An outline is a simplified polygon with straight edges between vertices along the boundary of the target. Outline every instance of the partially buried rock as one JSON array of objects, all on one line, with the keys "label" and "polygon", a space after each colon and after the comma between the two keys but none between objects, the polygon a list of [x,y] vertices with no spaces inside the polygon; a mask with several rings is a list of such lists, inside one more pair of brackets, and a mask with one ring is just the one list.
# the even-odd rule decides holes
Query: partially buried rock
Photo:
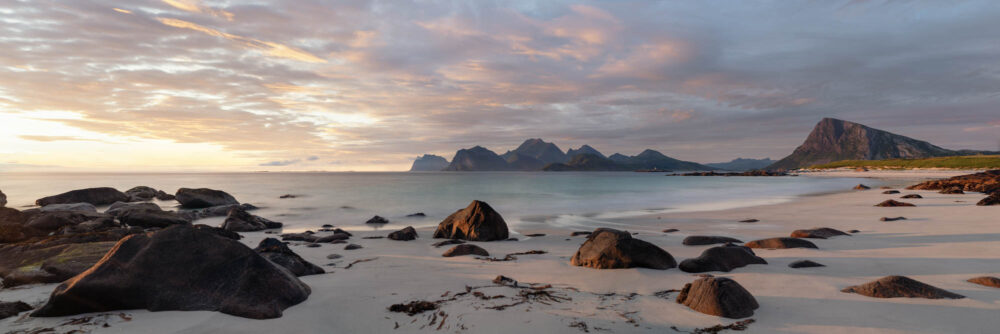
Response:
[{"label": "partially buried rock", "polygon": [[952,187],[945,188],[939,191],[939,193],[944,194],[964,194],[962,187],[956,186]]},{"label": "partially buried rock", "polygon": [[981,200],[976,204],[979,206],[989,206],[1000,205],[1000,192],[996,192],[985,198]]},{"label": "partially buried rock", "polygon": [[471,203],[465,208],[457,211],[449,216],[440,223],[433,236],[435,238],[462,239],[472,241],[483,241],[506,240],[509,236],[508,228],[502,216],[490,207],[487,203],[476,200]]},{"label": "partially buried rock", "polygon": [[416,230],[411,226],[402,229],[391,233],[388,236],[389,239],[403,241],[415,240],[418,236]]},{"label": "partially buried rock", "polygon": [[282,228],[283,224],[279,222],[275,222],[249,213],[238,206],[233,206],[229,211],[225,220],[221,227],[227,230],[237,232],[241,232],[260,231],[266,229],[271,229]]},{"label": "partially buried rock", "polygon": [[901,216],[899,217],[884,217],[880,218],[880,221],[887,222],[903,220],[906,220],[907,218]]},{"label": "partially buried rock", "polygon": [[88,203],[96,206],[107,205],[120,201],[124,202],[128,200],[128,196],[121,192],[113,188],[107,187],[102,187],[98,188],[91,188],[75,190],[60,194],[46,197],[36,200],[35,204],[39,206],[45,206],[51,204]]},{"label": "partially buried rock", "polygon": [[233,196],[223,191],[205,188],[199,188],[195,189],[187,188],[179,188],[175,195],[177,201],[185,208],[204,208],[227,205],[238,205],[239,203]]},{"label": "partially buried rock", "polygon": [[855,293],[866,296],[878,298],[893,298],[900,297],[917,298],[940,299],[946,298],[951,299],[960,299],[965,297],[903,276],[887,276],[877,280],[859,285],[848,287],[840,291],[847,293]]},{"label": "partially buried rock", "polygon": [[349,244],[344,247],[344,250],[354,250],[364,248],[360,245],[354,244]]},{"label": "partially buried rock", "polygon": [[279,199],[285,199],[295,198],[299,197],[296,195],[289,194],[286,194],[279,196]]},{"label": "partially buried rock", "polygon": [[913,207],[916,206],[910,203],[902,202],[890,199],[882,202],[874,206],[879,207]]},{"label": "partially buried rock", "polygon": [[117,208],[117,210],[109,210],[117,213],[116,216],[121,222],[130,226],[137,226],[147,228],[153,228],[151,227],[161,228],[174,225],[190,224],[189,220],[172,211],[165,211],[159,208],[156,204],[149,203],[145,203],[140,205],[130,205],[125,207]]},{"label": "partially buried rock", "polygon": [[900,197],[903,199],[922,199],[923,197],[921,195],[917,194],[908,194]]},{"label": "partially buried rock", "polygon": [[665,233],[669,233],[678,232],[679,230],[675,228],[667,228],[669,229],[665,229],[661,232]]},{"label": "partially buried rock", "polygon": [[416,212],[418,213],[409,214],[405,217],[425,217],[426,215],[425,213],[421,212]]},{"label": "partially buried rock", "polygon": [[342,257],[341,255],[337,254],[330,254],[325,258],[330,259],[338,259]]},{"label": "partially buried rock", "polygon": [[642,240],[632,238],[631,233],[607,228],[598,228],[590,235],[571,259],[571,264],[599,269],[610,269],[639,267],[663,270],[676,267],[676,262],[670,254],[657,246]]},{"label": "partially buried rock", "polygon": [[969,282],[989,287],[1000,288],[1000,278],[989,276],[980,276],[982,277],[977,277],[966,280]]},{"label": "partially buried rock", "polygon": [[896,190],[887,190],[882,193],[884,194],[897,194],[901,192],[897,190]]},{"label": "partially buried rock", "polygon": [[175,196],[167,193],[161,190],[159,190],[146,186],[137,186],[126,191],[125,193],[129,198],[129,202],[144,201],[148,201],[153,199],[164,200],[175,200]]},{"label": "partially buried rock", "polygon": [[466,242],[465,241],[457,239],[448,239],[450,240],[446,240],[438,242],[432,244],[432,246],[436,247],[440,247],[448,245],[459,244],[463,244]]},{"label": "partially buried rock", "polygon": [[793,268],[800,268],[821,267],[825,267],[825,265],[809,260],[799,260],[793,262],[788,265],[788,267]]},{"label": "partially buried rock", "polygon": [[316,238],[313,238],[313,242],[318,243],[333,243],[336,241],[344,241],[349,239],[351,235],[344,233],[335,233],[333,234]]},{"label": "partially buried rock", "polygon": [[15,316],[19,313],[26,311],[32,310],[34,308],[26,303],[19,301],[14,302],[0,302],[0,320],[13,316]]},{"label": "partially buried rock", "polygon": [[571,232],[571,236],[575,236],[588,235],[592,234],[594,232],[588,231],[573,231],[575,232]]},{"label": "partially buried rock", "polygon": [[388,220],[384,218],[377,215],[366,221],[366,224],[388,224],[389,222]]},{"label": "partially buried rock", "polygon": [[741,223],[755,223],[760,221],[757,219],[746,219],[738,221]]},{"label": "partially buried rock", "polygon": [[685,305],[696,311],[707,314],[734,319],[752,316],[759,305],[753,296],[744,288],[734,280],[722,277],[703,277],[685,285],[677,298],[677,303]]},{"label": "partially buried rock", "polygon": [[58,286],[52,293],[47,303],[31,315],[37,317],[48,317],[131,309],[146,309],[152,311],[166,311],[170,310],[193,311],[197,310],[214,311],[247,318],[263,319],[280,317],[284,309],[304,301],[310,293],[310,288],[295,277],[291,272],[269,261],[240,242],[196,229],[189,225],[176,225],[153,233],[135,234],[120,240],[108,254],[90,269]]},{"label": "partially buried rock", "polygon": [[866,190],[871,189],[870,187],[863,184],[858,184],[858,185],[853,188],[853,189],[858,190]]},{"label": "partially buried rock", "polygon": [[795,238],[809,238],[826,239],[831,237],[840,236],[849,236],[849,234],[842,231],[831,228],[823,227],[824,228],[819,228],[796,230],[791,233],[790,237]]},{"label": "partially buried rock", "polygon": [[478,246],[470,244],[460,244],[448,250],[441,255],[444,257],[451,257],[469,255],[489,256],[489,253],[484,249]]},{"label": "partially buried rock", "polygon": [[756,256],[754,252],[749,248],[744,246],[730,245],[711,247],[704,251],[699,257],[685,260],[681,262],[678,268],[684,272],[695,273],[699,273],[711,271],[719,271],[728,272],[734,269],[746,266],[750,264],[767,264],[766,260]]},{"label": "partially buried rock", "polygon": [[285,243],[273,238],[266,238],[259,243],[258,247],[254,249],[259,254],[270,261],[287,269],[296,276],[303,276],[326,273],[323,269],[313,264],[306,261],[287,247]]},{"label": "partially buried rock", "polygon": [[737,239],[728,237],[720,236],[709,236],[693,235],[685,238],[682,242],[682,244],[691,246],[698,245],[722,244],[729,243],[742,243],[742,241]]},{"label": "partially buried rock", "polygon": [[745,246],[752,248],[773,249],[805,248],[818,248],[815,244],[807,240],[796,238],[781,237],[777,238],[773,238],[756,240],[745,243]]}]

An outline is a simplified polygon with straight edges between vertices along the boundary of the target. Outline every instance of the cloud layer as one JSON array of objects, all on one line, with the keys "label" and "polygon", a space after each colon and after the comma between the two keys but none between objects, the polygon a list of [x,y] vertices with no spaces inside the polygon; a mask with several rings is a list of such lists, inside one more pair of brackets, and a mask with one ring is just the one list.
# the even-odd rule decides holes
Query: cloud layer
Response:
[{"label": "cloud layer", "polygon": [[[780,157],[790,152],[821,117],[840,117],[929,141],[950,148],[998,149],[1000,114],[1000,7],[997,2],[871,1],[781,2],[595,1],[404,2],[400,1],[260,1],[252,3],[186,0],[142,1],[17,1],[0,3],[0,110],[2,153],[20,156],[19,162],[43,165],[66,165],[82,149],[116,152],[116,159],[90,161],[92,168],[146,166],[161,168],[250,169],[405,170],[414,156],[430,152],[448,157],[458,148],[480,144],[501,152],[528,138],[541,137],[567,148],[587,143],[604,152],[634,154],[648,147],[682,159],[709,162],[741,157]],[[151,161],[149,148],[173,152]]]}]

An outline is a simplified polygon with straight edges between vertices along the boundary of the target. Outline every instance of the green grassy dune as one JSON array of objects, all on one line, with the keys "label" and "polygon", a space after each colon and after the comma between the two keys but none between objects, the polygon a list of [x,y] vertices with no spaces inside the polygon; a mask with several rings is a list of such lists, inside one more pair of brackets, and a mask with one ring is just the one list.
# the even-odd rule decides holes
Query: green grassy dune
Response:
[{"label": "green grassy dune", "polygon": [[811,166],[812,169],[853,168],[860,168],[862,167],[869,168],[902,169],[917,168],[940,168],[963,169],[987,169],[1000,168],[1000,155],[973,155],[969,156],[962,156],[940,157],[920,159],[898,159],[876,160],[847,160]]}]

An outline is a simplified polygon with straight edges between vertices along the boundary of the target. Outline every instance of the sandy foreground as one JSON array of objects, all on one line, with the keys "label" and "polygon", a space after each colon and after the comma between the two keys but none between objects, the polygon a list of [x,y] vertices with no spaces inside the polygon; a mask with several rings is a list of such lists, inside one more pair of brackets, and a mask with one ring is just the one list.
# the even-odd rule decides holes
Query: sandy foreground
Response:
[{"label": "sandy foreground", "polygon": [[[388,231],[355,233],[351,241],[365,248],[345,251],[342,245],[325,244],[315,249],[296,244],[292,249],[309,261],[325,268],[328,274],[301,277],[313,290],[307,301],[286,310],[282,319],[250,320],[213,312],[152,312],[137,310],[56,318],[13,317],[0,321],[0,327],[10,331],[54,327],[59,332],[80,329],[97,333],[400,333],[423,332],[513,333],[629,333],[648,332],[669,333],[723,324],[736,321],[699,313],[674,302],[677,293],[655,293],[680,288],[698,276],[677,270],[634,269],[602,270],[570,266],[569,259],[586,237],[569,237],[571,230],[551,229],[515,230],[518,241],[476,242],[498,259],[509,253],[543,250],[545,255],[518,255],[514,261],[488,262],[471,256],[444,258],[440,256],[449,246],[433,248],[433,226],[418,227],[419,239],[407,242],[361,237],[386,235]],[[638,233],[635,237],[657,244],[680,260],[695,257],[710,246],[683,246],[680,241],[689,235],[721,235],[748,241],[760,238],[786,236],[794,229],[821,227],[861,231],[857,234],[824,240],[812,239],[821,249],[756,250],[770,264],[753,265],[714,275],[733,278],[754,295],[760,305],[745,333],[994,333],[1000,330],[1000,290],[965,282],[971,277],[1000,274],[1000,207],[975,207],[982,194],[945,195],[930,191],[910,191],[888,196],[878,189],[803,197],[787,203],[719,211],[662,214],[613,220],[606,226]],[[863,283],[888,275],[903,275],[968,297],[959,300],[879,299],[839,292],[845,287]],[[470,286],[483,297],[468,294],[442,304],[441,309],[411,316],[386,310],[390,305],[412,301],[448,299]],[[527,283],[551,284],[552,298],[520,299],[518,289],[494,286],[491,282],[499,274]],[[21,300],[36,306],[44,303],[55,284],[0,290],[0,301]],[[868,185],[912,185],[914,179],[962,174],[953,172],[932,175],[866,172],[847,175],[879,178]],[[879,208],[873,204],[910,193],[922,194],[923,199],[903,200],[918,205],[911,208]],[[828,266],[819,268],[791,269],[788,263],[806,258]],[[271,234],[245,233],[244,241],[252,247]],[[878,221],[882,216],[906,216],[908,220],[892,222]],[[760,219],[758,223],[737,223],[748,218]],[[327,260],[329,254],[343,254],[341,259]],[[524,237],[531,233],[547,233],[542,237]],[[677,228],[679,232],[661,233],[665,228]],[[810,176],[843,176],[815,173]]]}]

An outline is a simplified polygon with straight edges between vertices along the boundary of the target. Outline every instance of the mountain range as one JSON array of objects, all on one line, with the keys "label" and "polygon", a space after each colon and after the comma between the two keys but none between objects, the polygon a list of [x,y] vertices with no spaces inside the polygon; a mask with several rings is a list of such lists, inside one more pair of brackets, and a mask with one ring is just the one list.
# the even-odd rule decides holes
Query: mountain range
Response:
[{"label": "mountain range", "polygon": [[771,170],[783,170],[805,168],[810,166],[844,160],[876,160],[900,158],[924,158],[946,156],[985,154],[995,154],[996,152],[965,150],[951,150],[942,148],[923,141],[873,128],[860,124],[832,118],[824,118],[814,128],[803,143],[788,156],[766,167]]},{"label": "mountain range", "polygon": [[759,159],[752,159],[738,158],[728,162],[716,163],[708,163],[704,165],[718,169],[734,171],[743,171],[763,169],[775,163],[776,161],[769,158]]}]

